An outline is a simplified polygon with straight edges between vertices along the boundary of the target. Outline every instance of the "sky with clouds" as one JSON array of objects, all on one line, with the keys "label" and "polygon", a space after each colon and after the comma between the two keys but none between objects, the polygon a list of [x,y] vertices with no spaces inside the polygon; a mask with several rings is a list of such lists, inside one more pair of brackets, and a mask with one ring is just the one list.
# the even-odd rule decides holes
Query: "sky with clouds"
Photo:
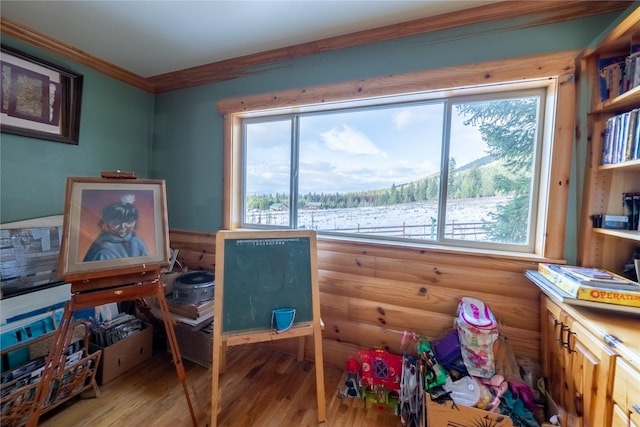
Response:
[{"label": "sky with clouds", "polygon": [[[372,108],[301,116],[300,122],[300,152],[299,193],[333,193],[381,189],[425,178],[440,170],[444,107],[442,103],[427,103],[415,105],[403,105],[376,109]],[[247,194],[289,193],[291,122],[286,120],[276,122],[252,123],[247,129]],[[486,155],[486,147],[477,129],[464,125],[453,109],[451,155],[459,167]]]}]

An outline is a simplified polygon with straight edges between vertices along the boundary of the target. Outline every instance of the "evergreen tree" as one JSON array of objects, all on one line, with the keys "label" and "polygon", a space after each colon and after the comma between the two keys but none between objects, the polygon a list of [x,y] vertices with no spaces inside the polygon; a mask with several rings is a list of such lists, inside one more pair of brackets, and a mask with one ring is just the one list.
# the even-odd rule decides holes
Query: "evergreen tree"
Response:
[{"label": "evergreen tree", "polygon": [[460,189],[462,198],[473,198],[481,196],[482,182],[482,175],[478,166],[475,166],[465,174],[462,180],[461,187]]},{"label": "evergreen tree", "polygon": [[496,190],[513,197],[507,204],[498,207],[490,216],[495,222],[486,224],[485,228],[492,241],[511,243],[526,243],[529,220],[529,204],[533,166],[533,156],[537,125],[538,97],[461,104],[456,106],[459,112],[465,115],[466,119],[464,123],[478,127],[491,155],[502,162],[510,173],[509,176],[501,174],[494,177],[494,185]]}]

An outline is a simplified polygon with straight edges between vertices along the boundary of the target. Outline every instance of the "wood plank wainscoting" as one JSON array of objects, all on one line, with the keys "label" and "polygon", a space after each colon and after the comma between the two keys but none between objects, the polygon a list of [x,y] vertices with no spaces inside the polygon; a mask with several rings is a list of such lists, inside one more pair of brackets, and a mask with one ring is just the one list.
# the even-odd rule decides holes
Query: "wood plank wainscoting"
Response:
[{"label": "wood plank wainscoting", "polygon": [[[400,339],[405,330],[433,339],[446,335],[452,328],[458,302],[463,295],[480,298],[491,308],[499,322],[499,330],[510,342],[517,356],[539,364],[540,358],[540,291],[524,275],[524,270],[538,268],[533,260],[506,254],[502,256],[456,251],[430,250],[416,247],[355,242],[318,238],[318,255],[321,313],[324,324],[323,345],[325,363],[342,369],[349,356],[357,356],[358,348],[382,348],[401,354]],[[171,247],[180,249],[178,260],[190,269],[215,269],[215,234],[175,230],[170,230]],[[296,340],[283,340],[275,345],[280,350],[296,355]],[[313,343],[308,339],[305,358],[313,359]]]}]

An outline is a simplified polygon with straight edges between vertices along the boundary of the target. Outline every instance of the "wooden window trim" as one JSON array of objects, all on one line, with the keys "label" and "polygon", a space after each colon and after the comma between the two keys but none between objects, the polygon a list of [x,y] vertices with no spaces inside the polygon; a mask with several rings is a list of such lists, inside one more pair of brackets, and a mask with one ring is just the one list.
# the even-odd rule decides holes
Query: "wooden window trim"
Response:
[{"label": "wooden window trim", "polygon": [[224,117],[224,154],[223,229],[239,228],[241,214],[241,188],[233,183],[241,182],[241,148],[240,119],[249,112],[315,105],[347,100],[364,99],[398,94],[512,82],[551,77],[557,78],[558,88],[553,130],[554,138],[549,169],[548,207],[545,215],[539,215],[538,219],[544,221],[544,232],[539,241],[536,254],[541,257],[551,259],[563,259],[564,247],[574,133],[576,104],[575,87],[575,67],[580,51],[563,51],[554,53],[442,68],[354,81],[231,98],[219,101],[216,108]]}]

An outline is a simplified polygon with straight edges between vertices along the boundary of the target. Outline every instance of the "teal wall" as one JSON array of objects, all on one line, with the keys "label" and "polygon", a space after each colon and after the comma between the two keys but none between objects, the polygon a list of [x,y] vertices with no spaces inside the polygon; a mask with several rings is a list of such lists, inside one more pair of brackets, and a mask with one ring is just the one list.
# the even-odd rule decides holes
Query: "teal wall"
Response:
[{"label": "teal wall", "polygon": [[147,177],[153,129],[154,95],[74,63],[3,36],[2,43],[56,64],[83,75],[83,86],[79,141],[78,146],[0,133],[0,223],[60,214],[64,212],[66,177],[71,176],[99,176],[102,170],[117,170],[134,171],[140,177]]},{"label": "teal wall", "polygon": [[[170,227],[198,231],[214,232],[221,227],[222,219],[221,207],[223,139],[222,118],[215,108],[217,102],[225,98],[297,88],[465,64],[572,49],[581,49],[588,45],[618,14],[602,16],[526,29],[527,23],[525,19],[473,26],[351,48],[335,52],[304,57],[257,68],[247,76],[228,81],[158,95],[156,99],[156,117],[151,175],[167,179]],[[572,179],[567,231],[566,258],[570,260],[576,257],[577,197],[576,179]],[[584,168],[573,166],[573,177],[583,173]]]},{"label": "teal wall", "polygon": [[[77,147],[2,134],[1,155],[1,222],[62,213],[64,202],[64,178],[69,175],[94,176],[102,170],[134,170],[141,176],[166,180],[170,228],[210,232],[216,232],[222,225],[222,195],[223,119],[216,109],[216,102],[226,98],[437,68],[586,47],[618,14],[607,15],[530,28],[526,19],[471,26],[298,58],[255,68],[242,78],[165,93],[154,96],[74,64],[69,64],[56,58],[50,59],[85,75],[80,141]],[[575,238],[577,223],[576,178],[572,180],[567,236],[567,259],[576,258]],[[574,163],[573,176],[582,174],[584,166]],[[48,60],[46,54],[23,48]],[[574,158],[585,158],[579,151]],[[17,43],[10,43],[16,47],[25,48]]]}]

